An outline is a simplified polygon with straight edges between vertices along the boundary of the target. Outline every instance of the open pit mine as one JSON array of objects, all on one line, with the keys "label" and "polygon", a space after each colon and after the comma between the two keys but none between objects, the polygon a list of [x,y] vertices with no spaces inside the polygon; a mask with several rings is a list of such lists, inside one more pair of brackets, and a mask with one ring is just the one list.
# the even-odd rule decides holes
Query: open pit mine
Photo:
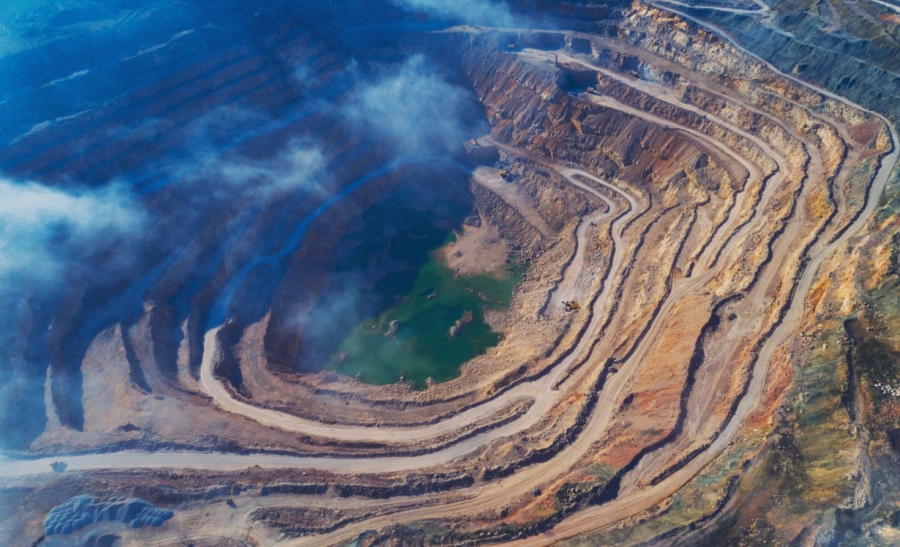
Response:
[{"label": "open pit mine", "polygon": [[0,438],[0,544],[12,546],[658,546],[900,546],[900,98],[900,4],[895,0],[514,0],[243,0],[183,2],[11,0],[0,7]]}]

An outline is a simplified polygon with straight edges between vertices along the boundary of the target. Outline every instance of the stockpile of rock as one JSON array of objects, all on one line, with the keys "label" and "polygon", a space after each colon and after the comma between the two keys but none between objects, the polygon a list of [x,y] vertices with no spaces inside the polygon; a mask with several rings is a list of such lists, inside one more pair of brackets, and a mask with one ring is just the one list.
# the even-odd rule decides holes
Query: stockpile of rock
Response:
[{"label": "stockpile of rock", "polygon": [[139,528],[143,526],[160,526],[167,520],[171,519],[174,515],[172,510],[159,508],[147,501],[139,498],[113,498],[104,500],[88,495],[81,495],[72,498],[51,510],[44,522],[45,534],[49,536],[57,534],[66,535],[83,528],[88,525],[103,521],[127,523],[133,528]]}]

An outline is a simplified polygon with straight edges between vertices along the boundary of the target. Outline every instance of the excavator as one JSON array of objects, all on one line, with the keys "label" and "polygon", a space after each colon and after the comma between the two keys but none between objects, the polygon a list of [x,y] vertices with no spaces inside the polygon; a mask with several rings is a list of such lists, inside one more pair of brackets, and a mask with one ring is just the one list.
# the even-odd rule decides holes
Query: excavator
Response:
[{"label": "excavator", "polygon": [[564,301],[563,304],[564,308],[565,306],[566,311],[576,311],[580,309],[582,309],[581,308],[580,304],[576,301],[572,300],[573,301]]}]

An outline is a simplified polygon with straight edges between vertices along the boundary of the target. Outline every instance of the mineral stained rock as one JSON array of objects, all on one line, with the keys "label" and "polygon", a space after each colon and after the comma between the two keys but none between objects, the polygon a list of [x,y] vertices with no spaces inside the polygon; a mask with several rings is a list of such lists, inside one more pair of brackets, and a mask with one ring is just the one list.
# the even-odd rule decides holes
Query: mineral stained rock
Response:
[{"label": "mineral stained rock", "polygon": [[125,499],[113,498],[105,500],[87,495],[80,495],[71,498],[50,511],[44,522],[44,529],[47,536],[60,534],[66,535],[90,525],[101,522],[117,522],[127,524],[132,528],[140,528],[144,526],[158,527],[174,516],[174,511],[167,509],[162,509],[142,499],[136,498]]}]

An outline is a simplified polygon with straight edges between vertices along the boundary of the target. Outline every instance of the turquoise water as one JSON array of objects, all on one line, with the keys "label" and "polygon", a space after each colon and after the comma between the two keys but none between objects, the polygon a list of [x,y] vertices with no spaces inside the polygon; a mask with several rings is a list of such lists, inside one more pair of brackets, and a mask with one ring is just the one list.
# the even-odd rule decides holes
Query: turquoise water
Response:
[{"label": "turquoise water", "polygon": [[[499,342],[499,335],[491,330],[484,319],[484,311],[506,309],[509,305],[513,288],[521,279],[523,269],[514,262],[491,275],[457,276],[434,252],[430,252],[428,261],[416,272],[411,290],[404,294],[389,308],[357,325],[343,341],[327,368],[349,376],[357,377],[363,382],[380,385],[398,382],[402,379],[412,382],[417,389],[425,389],[427,377],[440,383],[457,377],[463,363],[481,354]],[[450,330],[459,320],[462,324],[457,335],[451,337]],[[387,335],[394,320],[396,324],[393,334]]]}]

